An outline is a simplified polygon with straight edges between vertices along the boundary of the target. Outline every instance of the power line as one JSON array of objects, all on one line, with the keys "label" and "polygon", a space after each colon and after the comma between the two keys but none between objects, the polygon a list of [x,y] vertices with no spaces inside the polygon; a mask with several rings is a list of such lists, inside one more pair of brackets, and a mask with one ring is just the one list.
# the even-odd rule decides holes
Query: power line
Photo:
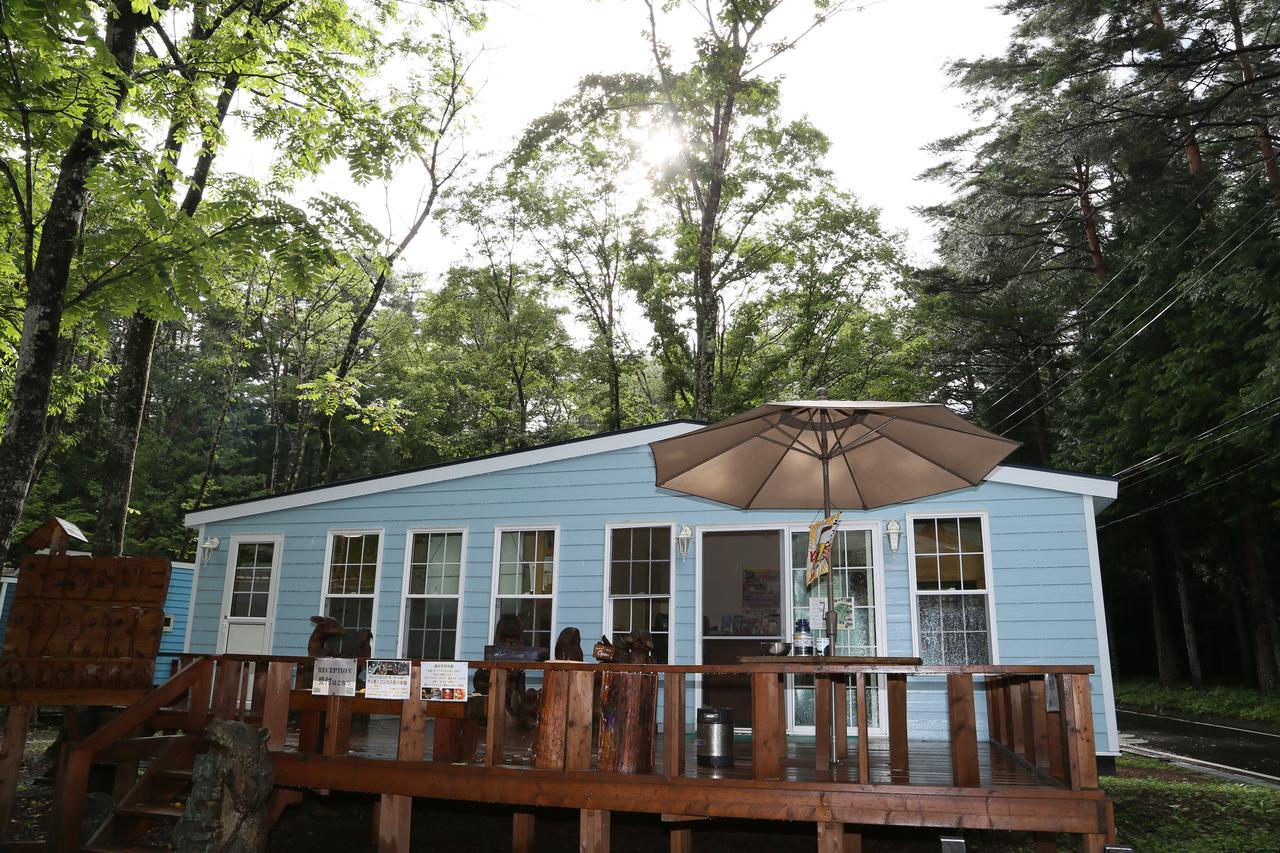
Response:
[{"label": "power line", "polygon": [[[1217,261],[1193,284],[1186,287],[1137,330],[1082,374],[1074,379],[1058,393],[1020,419],[1009,428],[1014,429],[1050,405],[1155,323],[1186,295],[1196,289],[1208,276],[1237,251],[1255,234],[1274,218],[1273,214],[1258,225]],[[1180,286],[1176,279],[1173,284],[1144,308],[1123,327],[1110,335],[1081,361],[1053,382],[1041,393],[1047,393],[1067,378],[1103,349],[1117,336],[1131,327],[1170,293]],[[1032,399],[1026,402],[1000,420],[992,429],[996,430],[1020,412],[1036,402]],[[1228,240],[1269,208],[1263,207],[1229,235]],[[1200,260],[1191,270],[1194,270],[1226,244],[1225,239],[1214,251]]]},{"label": "power line", "polygon": [[[1139,462],[1118,471],[1111,475],[1123,480],[1141,473],[1141,469],[1159,461],[1163,456],[1200,441],[1221,429],[1271,406],[1280,401],[1280,395],[1268,401],[1257,405],[1192,437],[1170,447],[1166,448]],[[1247,426],[1255,426],[1279,415],[1279,410],[1264,420]],[[1165,463],[1159,462],[1160,466]]]},{"label": "power line", "polygon": [[[1161,476],[1163,467],[1185,457],[1192,451],[1189,449],[1181,453],[1163,460],[1151,468],[1137,472],[1130,476],[1144,475],[1139,479],[1127,484],[1125,488],[1135,488]],[[1205,447],[1210,447],[1228,439],[1240,433],[1263,425],[1280,414],[1280,412],[1276,412],[1260,421],[1244,425],[1209,442]]]},{"label": "power line", "polygon": [[[1190,202],[1181,209],[1114,274],[1075,309],[1071,313],[1078,314],[1103,292],[1109,288],[1131,266],[1189,209],[1198,202],[1203,195],[1220,177],[1220,172],[1207,182]],[[1145,273],[1118,298],[1114,301],[1096,318],[1095,322],[1102,319],[1121,303],[1153,273],[1149,270]],[[990,405],[994,407],[1023,385],[1050,363],[1051,359],[1041,363]],[[974,399],[978,399],[997,386],[1027,360],[1029,353]],[[1202,218],[1173,249],[1179,249],[1199,230],[1206,220]],[[1243,179],[1236,184],[1243,183]]]},{"label": "power line", "polygon": [[1257,468],[1280,455],[1280,449],[1276,449],[1252,460],[1209,482],[1161,502],[1117,519],[1111,520],[1097,527],[1101,529],[1134,518],[1141,516],[1186,499],[1228,481]]}]

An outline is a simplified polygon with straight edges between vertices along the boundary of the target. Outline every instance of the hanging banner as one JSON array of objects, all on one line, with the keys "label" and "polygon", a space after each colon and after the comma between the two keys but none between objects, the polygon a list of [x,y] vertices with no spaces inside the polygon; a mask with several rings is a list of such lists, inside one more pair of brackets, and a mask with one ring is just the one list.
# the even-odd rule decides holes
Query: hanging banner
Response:
[{"label": "hanging banner", "polygon": [[806,576],[806,585],[810,586],[819,578],[830,571],[831,548],[836,527],[841,514],[837,511],[829,517],[811,524],[809,530]]}]

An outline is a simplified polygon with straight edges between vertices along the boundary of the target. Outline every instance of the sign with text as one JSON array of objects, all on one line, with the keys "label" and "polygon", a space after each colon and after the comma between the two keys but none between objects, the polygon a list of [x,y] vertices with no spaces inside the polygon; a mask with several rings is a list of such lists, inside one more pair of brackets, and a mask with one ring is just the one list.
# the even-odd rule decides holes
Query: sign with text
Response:
[{"label": "sign with text", "polygon": [[370,659],[366,666],[365,697],[370,698],[401,700],[407,700],[411,694],[411,662],[407,660],[388,660]]},{"label": "sign with text", "polygon": [[357,665],[355,659],[333,658],[316,658],[311,694],[323,696],[341,696],[354,697],[356,690],[356,681]]},{"label": "sign with text", "polygon": [[467,666],[465,662],[443,661],[423,661],[421,666],[420,686],[421,690],[420,698],[424,700],[463,702],[467,701]]}]

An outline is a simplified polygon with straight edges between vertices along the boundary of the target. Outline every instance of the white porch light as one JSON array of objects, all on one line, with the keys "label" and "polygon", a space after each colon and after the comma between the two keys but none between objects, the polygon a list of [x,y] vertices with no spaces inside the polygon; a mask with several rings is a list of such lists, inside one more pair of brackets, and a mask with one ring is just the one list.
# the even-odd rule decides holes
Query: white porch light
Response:
[{"label": "white porch light", "polygon": [[693,538],[693,529],[688,525],[683,525],[680,529],[676,538],[678,550],[681,558],[687,558],[690,545]]},{"label": "white porch light", "polygon": [[898,553],[902,531],[901,524],[895,519],[891,519],[886,526],[886,535],[888,539],[890,551],[894,556]]}]

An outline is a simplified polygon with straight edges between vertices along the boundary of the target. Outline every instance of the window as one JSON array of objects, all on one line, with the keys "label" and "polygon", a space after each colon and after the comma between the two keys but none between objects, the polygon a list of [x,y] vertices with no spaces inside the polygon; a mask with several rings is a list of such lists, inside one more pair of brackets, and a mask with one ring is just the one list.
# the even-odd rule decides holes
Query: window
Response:
[{"label": "window", "polygon": [[335,533],[331,535],[331,547],[324,610],[324,614],[333,618],[345,628],[372,630],[373,626],[380,532],[363,533]]},{"label": "window", "polygon": [[496,620],[507,615],[519,615],[524,625],[524,642],[550,649],[552,642],[552,615],[556,538],[556,531],[552,529],[498,531],[498,578],[495,605]]},{"label": "window", "polygon": [[967,665],[985,664],[991,661],[989,634],[989,589],[982,517],[960,517],[919,518],[913,520],[913,552],[919,646],[919,655],[926,664]]},{"label": "window", "polygon": [[655,663],[669,663],[671,605],[670,605],[672,530],[669,525],[653,527],[617,527],[610,530],[608,587],[610,612],[611,635],[646,630],[653,636]]},{"label": "window", "polygon": [[174,615],[165,613],[163,617],[163,626],[162,631],[166,633],[172,633],[174,626]]},{"label": "window", "polygon": [[411,533],[406,600],[406,635],[403,655],[414,659],[449,660],[455,658],[458,615],[458,603],[462,561],[462,531],[429,531]]},{"label": "window", "polygon": [[234,617],[267,618],[275,545],[271,542],[242,542],[237,545],[229,616]]}]

